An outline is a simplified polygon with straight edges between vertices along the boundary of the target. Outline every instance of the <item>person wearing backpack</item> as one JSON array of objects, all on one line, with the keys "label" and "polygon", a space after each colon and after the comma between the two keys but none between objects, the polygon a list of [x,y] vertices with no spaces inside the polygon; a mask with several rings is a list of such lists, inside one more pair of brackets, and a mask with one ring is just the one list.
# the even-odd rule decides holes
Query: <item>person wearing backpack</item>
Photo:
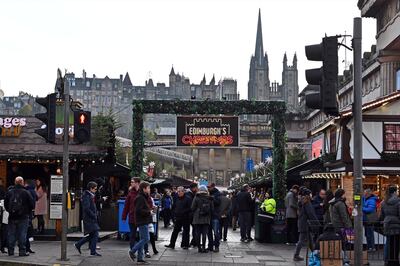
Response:
[{"label": "person wearing backpack", "polygon": [[209,196],[207,187],[203,185],[199,187],[199,190],[194,199],[191,208],[193,212],[193,224],[196,229],[196,234],[197,240],[196,240],[199,253],[206,253],[209,251],[205,249],[205,244],[207,235],[211,221],[212,212],[214,208],[212,198]]},{"label": "person wearing backpack", "polygon": [[32,197],[29,192],[25,189],[24,184],[24,180],[21,176],[15,177],[15,186],[9,188],[4,201],[6,211],[9,213],[8,226],[8,255],[13,257],[14,253],[14,249],[16,240],[18,239],[19,256],[30,256],[26,249],[26,237],[28,228],[29,220],[29,216],[34,208],[34,203]]}]

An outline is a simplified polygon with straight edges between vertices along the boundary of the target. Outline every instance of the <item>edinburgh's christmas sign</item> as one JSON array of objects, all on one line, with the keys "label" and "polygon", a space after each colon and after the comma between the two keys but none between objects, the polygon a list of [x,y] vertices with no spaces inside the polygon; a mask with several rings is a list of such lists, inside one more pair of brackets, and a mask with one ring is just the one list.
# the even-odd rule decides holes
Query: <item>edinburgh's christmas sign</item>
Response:
[{"label": "edinburgh's christmas sign", "polygon": [[239,147],[239,118],[236,116],[177,116],[177,128],[176,141],[177,146],[194,147]]}]

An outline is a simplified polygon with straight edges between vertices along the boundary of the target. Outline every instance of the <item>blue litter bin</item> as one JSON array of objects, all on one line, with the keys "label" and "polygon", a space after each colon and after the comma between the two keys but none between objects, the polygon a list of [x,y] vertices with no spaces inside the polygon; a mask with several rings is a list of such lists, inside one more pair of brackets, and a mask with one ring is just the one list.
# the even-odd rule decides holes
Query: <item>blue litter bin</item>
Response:
[{"label": "blue litter bin", "polygon": [[129,224],[128,219],[129,221],[129,217],[127,217],[127,220],[123,221],[122,219],[122,215],[125,203],[125,200],[118,200],[119,211],[118,222],[118,233],[122,238],[126,238],[126,236],[130,233]]}]

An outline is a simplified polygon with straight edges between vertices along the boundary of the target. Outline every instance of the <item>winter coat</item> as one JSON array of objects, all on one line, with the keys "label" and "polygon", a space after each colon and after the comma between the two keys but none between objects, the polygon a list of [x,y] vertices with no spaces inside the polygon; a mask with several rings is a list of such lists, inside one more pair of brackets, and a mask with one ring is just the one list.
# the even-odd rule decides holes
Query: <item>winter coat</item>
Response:
[{"label": "winter coat", "polygon": [[97,210],[95,202],[95,194],[94,194],[87,190],[85,190],[82,197],[82,211],[83,217],[84,233],[85,235],[100,230],[100,228],[98,224],[97,214]]},{"label": "winter coat", "polygon": [[[33,209],[34,209],[34,202],[32,197],[30,193],[24,187],[20,185],[16,185],[9,188],[8,192],[6,194],[4,204],[6,211],[10,213],[9,218],[9,220],[17,220],[29,218]],[[14,214],[11,213],[9,208],[10,206],[10,201],[14,194],[19,194],[19,197],[21,197],[23,209],[22,213],[18,216]]]},{"label": "winter coat", "polygon": [[315,211],[316,217],[317,215],[318,220],[323,221],[324,210],[322,205],[321,207],[322,202],[323,204],[323,199],[318,195],[317,195],[313,198],[312,203],[312,205]]},{"label": "winter coat", "polygon": [[47,199],[47,193],[44,191],[42,186],[39,186],[41,187],[35,189],[37,199],[35,207],[35,215],[46,215],[47,213],[48,200]]},{"label": "winter coat", "polygon": [[343,200],[344,199],[338,198],[334,198],[329,202],[330,204],[330,208],[329,208],[332,226],[335,228],[350,228],[352,227],[352,223],[349,215],[347,206]]},{"label": "winter coat", "polygon": [[[190,202],[190,206],[192,206],[192,203],[194,199],[195,195],[195,193],[194,193],[190,190],[186,192],[185,195],[188,199],[189,197]],[[193,218],[193,211],[191,210],[189,215],[189,219],[192,224]]]},{"label": "winter coat", "polygon": [[274,215],[276,214],[276,201],[272,198],[266,198],[263,203],[262,203],[260,208],[267,213]]},{"label": "winter coat", "polygon": [[384,228],[384,234],[387,235],[400,235],[400,199],[398,196],[394,195],[391,197],[386,201],[386,200],[382,202],[381,207],[381,215],[380,220],[383,220]]},{"label": "winter coat", "polygon": [[363,214],[363,221],[366,222],[376,222],[376,220],[374,221],[369,221],[368,219],[368,215],[376,213],[377,207],[377,202],[378,198],[374,195],[371,195],[371,196],[367,198],[363,197],[363,206],[362,210]]},{"label": "winter coat", "polygon": [[164,195],[161,200],[161,205],[162,209],[172,209],[173,202],[173,198],[172,197],[168,195]]},{"label": "winter coat", "polygon": [[132,188],[129,192],[127,198],[125,199],[125,203],[124,208],[122,214],[122,220],[126,220],[129,213],[129,223],[134,224],[135,220],[135,201],[139,191],[134,188]]},{"label": "winter coat", "polygon": [[316,215],[310,199],[309,196],[302,196],[301,199],[298,204],[299,211],[298,222],[298,232],[303,233],[308,231],[309,226],[308,221],[317,221],[318,219]]},{"label": "winter coat", "polygon": [[150,196],[142,192],[139,192],[137,198],[136,196],[135,205],[135,225],[140,226],[152,223],[151,205],[150,207],[148,201]]},{"label": "winter coat", "polygon": [[228,217],[231,207],[231,199],[225,196],[221,196],[220,199],[219,217],[222,218]]},{"label": "winter coat", "polygon": [[297,194],[290,190],[287,194],[285,198],[286,216],[286,218],[297,218],[298,216],[297,212],[298,208],[298,205]]},{"label": "winter coat", "polygon": [[249,192],[245,191],[242,191],[238,193],[236,197],[235,202],[237,209],[236,208],[237,213],[244,212],[250,212],[254,210],[251,208],[253,201]]},{"label": "winter coat", "polygon": [[213,188],[210,192],[210,196],[212,197],[214,208],[212,214],[212,219],[220,219],[220,211],[221,199],[221,195],[220,191],[216,188]]},{"label": "winter coat", "polygon": [[[214,208],[212,198],[207,194],[209,193],[205,192],[199,191],[196,195],[192,203],[192,204],[191,208],[193,212],[193,220],[192,224],[196,225],[197,224],[210,224],[211,220],[212,213]],[[207,204],[208,202],[210,205],[210,210],[208,215],[200,215],[200,209],[203,204]]]},{"label": "winter coat", "polygon": [[236,217],[238,216],[237,205],[237,200],[236,202],[237,195],[233,195],[231,201],[231,212],[232,216]]},{"label": "winter coat", "polygon": [[179,220],[190,219],[191,209],[191,200],[188,196],[184,195],[183,197],[178,197],[173,206],[173,212],[176,219]]}]

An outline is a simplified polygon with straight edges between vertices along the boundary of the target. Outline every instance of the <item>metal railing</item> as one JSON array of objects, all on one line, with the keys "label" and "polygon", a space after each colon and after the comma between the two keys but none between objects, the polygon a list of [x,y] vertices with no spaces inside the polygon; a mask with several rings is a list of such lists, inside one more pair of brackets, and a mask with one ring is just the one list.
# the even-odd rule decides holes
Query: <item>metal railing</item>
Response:
[{"label": "metal railing", "polygon": [[[346,229],[334,228],[330,225],[323,225],[318,221],[309,221],[309,234],[307,256],[307,265],[312,265],[313,257],[321,263],[320,265],[324,266],[324,262],[329,263],[333,260],[339,260],[350,265],[354,265],[354,241],[355,237],[353,228]],[[399,235],[385,236],[382,224],[374,224],[372,225],[364,224],[363,231],[363,265],[384,265],[385,262],[389,265],[398,265],[399,258],[400,248],[400,231]],[[368,238],[365,236],[367,231]]]}]

